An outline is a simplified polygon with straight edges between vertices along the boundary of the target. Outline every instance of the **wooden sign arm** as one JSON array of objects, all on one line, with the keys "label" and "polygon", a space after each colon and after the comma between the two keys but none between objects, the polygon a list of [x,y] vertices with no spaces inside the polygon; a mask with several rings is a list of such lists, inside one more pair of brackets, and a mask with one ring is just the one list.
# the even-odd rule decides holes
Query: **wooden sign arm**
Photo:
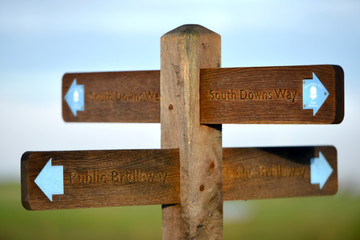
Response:
[{"label": "wooden sign arm", "polygon": [[[151,150],[115,150],[93,151],[25,152],[21,160],[21,190],[23,206],[29,210],[120,206],[164,204],[176,204],[180,202],[180,178],[179,151],[175,149],[155,149]],[[223,200],[238,200],[295,197],[304,196],[332,195],[336,193],[338,188],[337,179],[337,153],[335,147],[329,146],[309,146],[305,147],[278,147],[256,148],[223,148]],[[44,166],[51,160],[50,169],[57,166],[62,166],[64,193],[54,193],[51,200],[46,196],[53,193],[53,189],[47,189],[42,186],[43,182],[39,181],[35,182],[41,172],[50,170]],[[316,172],[317,163],[330,169],[325,175]],[[52,181],[51,177],[48,181]]]},{"label": "wooden sign arm", "polygon": [[[252,124],[337,124],[342,122],[344,115],[344,73],[342,67],[335,65],[312,65],[308,66],[256,67],[200,69],[200,123],[205,124],[223,124],[227,123]],[[134,71],[130,72],[76,73],[64,74],[62,90],[63,101],[62,106],[64,120],[68,122],[131,122],[160,123],[160,71]],[[84,86],[84,110],[76,110],[82,106],[78,106],[70,100],[76,86]],[[310,91],[310,87],[317,87],[316,93],[323,93],[329,94],[324,98],[318,97],[314,99],[309,98],[309,105],[303,97],[306,90]]]}]

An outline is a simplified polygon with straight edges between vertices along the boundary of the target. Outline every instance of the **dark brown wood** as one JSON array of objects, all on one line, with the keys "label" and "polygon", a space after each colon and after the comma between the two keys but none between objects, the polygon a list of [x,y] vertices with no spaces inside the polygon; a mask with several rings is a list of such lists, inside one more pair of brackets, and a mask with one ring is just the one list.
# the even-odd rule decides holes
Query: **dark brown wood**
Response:
[{"label": "dark brown wood", "polygon": [[[68,122],[129,122],[152,123],[160,123],[160,71],[134,71],[132,72],[111,72],[89,73],[68,73],[63,76],[62,87],[62,105],[63,119]],[[77,111],[77,116],[74,116],[64,98],[75,78],[78,85],[83,84],[85,93],[85,111]]]},{"label": "dark brown wood", "polygon": [[168,206],[163,206],[162,214],[163,218],[163,239],[223,239],[223,211],[222,188],[222,138],[221,125],[200,125],[200,68],[211,68],[220,67],[221,59],[221,36],[199,25],[184,25],[162,36],[161,41],[161,76],[160,80],[161,88],[161,148],[178,148],[180,152],[180,205]]},{"label": "dark brown wood", "polygon": [[[337,169],[337,155],[336,148],[331,146],[319,146],[315,147],[282,147],[260,148],[223,148],[223,188],[224,200],[237,200],[260,199],[276,198],[310,196],[329,195],[336,194],[338,188]],[[317,184],[311,184],[310,177],[310,158],[319,157],[320,150],[333,170],[333,171],[322,188]]]},{"label": "dark brown wood", "polygon": [[[56,209],[83,208],[101,207],[156,204],[167,204],[179,202],[179,150],[159,150],[119,150],[97,151],[73,151],[51,152],[26,152],[21,159],[21,175],[22,203],[25,208],[31,210]],[[60,195],[53,195],[52,203],[37,185],[33,182],[50,158],[52,158],[52,165],[62,165],[64,177],[64,194]]]},{"label": "dark brown wood", "polygon": [[[312,65],[308,66],[270,67],[239,68],[200,69],[201,81],[200,91],[201,95],[201,109],[200,120],[202,124],[238,123],[261,124],[276,124],[280,123],[295,124],[339,124],[344,118],[344,74],[341,67],[333,65]],[[63,78],[63,117],[65,121],[72,122],[137,122],[160,123],[160,71],[136,71],[134,72],[80,73],[65,74]],[[303,110],[302,105],[302,79],[312,79],[312,71],[316,74],[329,92],[328,98],[314,117],[312,110]],[[74,79],[77,79],[78,84],[85,84],[85,111],[79,111],[75,118],[64,99],[65,95]],[[248,98],[240,100],[240,90],[254,93],[272,92],[272,99],[252,100]],[[295,100],[275,100],[276,92],[281,89],[296,93]],[[228,96],[229,90],[238,99],[226,100],[214,100],[216,93]]]},{"label": "dark brown wood", "polygon": [[[307,66],[271,67],[237,68],[207,69],[202,69],[201,74],[201,123],[215,124],[219,123],[226,124],[241,124],[245,123],[252,124],[336,124],[342,121],[344,114],[344,76],[341,66],[323,65]],[[328,97],[314,117],[312,109],[303,109],[303,99],[302,95],[303,81],[313,78],[313,72],[316,74],[329,93]]]}]

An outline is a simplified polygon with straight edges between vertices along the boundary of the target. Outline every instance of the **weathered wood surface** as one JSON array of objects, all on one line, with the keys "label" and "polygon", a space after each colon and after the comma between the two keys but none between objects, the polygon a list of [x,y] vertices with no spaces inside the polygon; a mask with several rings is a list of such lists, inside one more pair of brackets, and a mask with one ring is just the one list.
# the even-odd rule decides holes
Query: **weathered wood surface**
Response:
[{"label": "weathered wood surface", "polygon": [[[314,147],[282,147],[260,148],[223,148],[223,188],[224,200],[237,200],[260,199],[309,196],[328,195],[336,194],[338,188],[337,169],[337,153],[335,147],[329,146],[318,146]],[[311,184],[310,165],[310,159],[318,157],[320,151],[333,170],[323,187],[320,189],[319,184]]]},{"label": "weathered wood surface", "polygon": [[[119,206],[156,204],[166,204],[179,202],[179,154],[178,150],[119,150],[97,151],[74,151],[52,152],[25,152],[21,161],[22,204],[28,210],[56,209],[85,208]],[[33,182],[50,158],[52,158],[52,165],[63,166],[64,195],[53,195],[53,201],[51,202],[37,185]]]},{"label": "weathered wood surface", "polygon": [[[309,66],[268,67],[211,69],[201,70],[201,122],[204,123],[214,124],[218,123],[227,124],[235,123],[264,124],[336,124],[342,121],[344,114],[344,76],[342,68],[338,66],[327,65]],[[330,94],[314,117],[312,109],[303,109],[303,82],[313,78],[314,72]]]},{"label": "weathered wood surface", "polygon": [[199,25],[184,25],[162,36],[161,41],[161,74],[160,79],[161,101],[161,148],[178,148],[180,152],[180,205],[163,205],[162,213],[163,239],[223,239],[223,209],[222,186],[222,138],[221,125],[200,125],[200,68],[213,68],[220,67],[221,59],[221,39],[219,35]]},{"label": "weathered wood surface", "polygon": [[[62,85],[62,107],[63,119],[68,122],[129,122],[160,123],[160,71],[134,71],[132,72],[111,72],[89,73],[68,73],[63,76]],[[77,112],[77,116],[74,116],[64,98],[74,79],[80,84],[84,85],[85,95],[84,101],[86,110]]]},{"label": "weathered wood surface", "polygon": [[[344,116],[344,75],[341,67],[329,65],[311,65],[307,66],[230,68],[200,69],[200,89],[201,95],[200,120],[202,124],[226,123],[273,124],[281,123],[296,124],[336,124],[341,122]],[[82,73],[65,74],[63,78],[63,117],[65,121],[72,122],[137,122],[160,123],[160,71],[136,71],[134,72]],[[313,111],[302,108],[302,83],[304,79],[311,79],[313,71],[329,91],[329,96],[317,114],[313,117]],[[85,84],[85,111],[79,111],[76,118],[71,112],[64,97],[74,79],[77,79],[78,84]]]}]

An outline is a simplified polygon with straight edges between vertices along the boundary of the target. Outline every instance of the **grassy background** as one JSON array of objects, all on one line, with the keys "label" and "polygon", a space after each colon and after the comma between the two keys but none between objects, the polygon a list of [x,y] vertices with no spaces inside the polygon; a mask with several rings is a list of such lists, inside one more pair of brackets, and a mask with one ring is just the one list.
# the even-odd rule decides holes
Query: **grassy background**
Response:
[{"label": "grassy background", "polygon": [[[360,197],[347,194],[339,194],[335,196],[265,200],[225,202],[224,239],[340,239],[360,239]],[[112,208],[64,210],[42,211],[27,211],[22,207],[20,197],[20,184],[1,184],[0,189],[0,239],[87,239],[161,239],[161,206],[120,207]]]}]

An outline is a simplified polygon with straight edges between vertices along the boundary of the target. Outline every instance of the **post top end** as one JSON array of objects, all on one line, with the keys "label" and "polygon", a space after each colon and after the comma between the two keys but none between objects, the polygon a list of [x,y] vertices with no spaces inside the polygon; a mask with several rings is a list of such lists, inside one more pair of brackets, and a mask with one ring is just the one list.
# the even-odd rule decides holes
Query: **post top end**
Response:
[{"label": "post top end", "polygon": [[189,34],[191,35],[196,34],[194,35],[203,34],[207,34],[218,35],[218,34],[200,25],[196,24],[187,24],[180,26],[170,31],[163,35],[164,36],[178,35]]}]

